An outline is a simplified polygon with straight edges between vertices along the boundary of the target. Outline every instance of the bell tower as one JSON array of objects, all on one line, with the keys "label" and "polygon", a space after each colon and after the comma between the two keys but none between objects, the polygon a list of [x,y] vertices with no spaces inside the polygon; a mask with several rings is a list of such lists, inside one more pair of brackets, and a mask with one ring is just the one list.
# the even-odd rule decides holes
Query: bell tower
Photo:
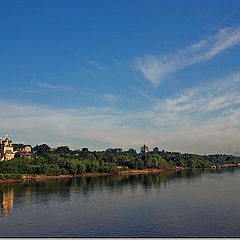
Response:
[{"label": "bell tower", "polygon": [[2,142],[3,154],[4,158],[1,160],[10,160],[14,158],[14,156],[12,142],[9,138],[7,134],[5,138]]}]

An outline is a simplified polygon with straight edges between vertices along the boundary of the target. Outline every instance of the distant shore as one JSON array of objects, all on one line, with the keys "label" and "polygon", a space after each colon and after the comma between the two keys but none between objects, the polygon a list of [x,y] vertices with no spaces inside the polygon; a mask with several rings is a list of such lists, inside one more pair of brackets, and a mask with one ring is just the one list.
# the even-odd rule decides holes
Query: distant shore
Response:
[{"label": "distant shore", "polygon": [[[185,169],[193,169],[190,167],[176,167],[172,168],[163,168],[159,169],[153,168],[141,170],[130,170],[115,172],[106,173],[94,172],[81,174],[69,175],[71,174],[61,175],[43,175],[45,174],[38,175],[24,174],[21,178],[17,179],[12,178],[6,179],[0,179],[0,184],[9,183],[21,182],[38,181],[44,181],[56,179],[70,178],[81,177],[93,177],[104,176],[117,175],[115,176],[124,175],[132,175],[145,174],[149,174],[162,173],[168,171],[177,171]],[[240,167],[240,165],[238,164],[222,164],[221,168],[224,167]],[[212,169],[217,168],[219,167],[214,166],[213,165]]]},{"label": "distant shore", "polygon": [[49,180],[66,178],[85,177],[96,177],[100,176],[119,175],[130,175],[147,174],[151,174],[164,172],[172,170],[179,170],[179,167],[178,169],[174,168],[170,169],[152,169],[136,170],[132,170],[116,172],[108,173],[101,173],[95,172],[97,173],[88,173],[72,175],[39,175],[35,176],[29,175],[23,175],[23,177],[19,179],[4,179],[0,180],[0,184],[9,183],[21,182],[36,181],[45,181]]}]

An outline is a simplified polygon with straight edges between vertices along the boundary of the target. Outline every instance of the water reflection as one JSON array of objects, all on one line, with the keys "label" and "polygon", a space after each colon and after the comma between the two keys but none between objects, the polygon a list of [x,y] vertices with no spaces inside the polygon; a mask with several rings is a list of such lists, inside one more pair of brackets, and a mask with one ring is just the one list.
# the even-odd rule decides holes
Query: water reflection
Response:
[{"label": "water reflection", "polygon": [[11,212],[11,210],[13,206],[13,188],[9,188],[11,189],[8,189],[4,191],[3,190],[2,199],[2,204],[4,215],[6,218]]},{"label": "water reflection", "polygon": [[58,202],[64,202],[71,201],[71,196],[77,193],[89,198],[92,193],[96,191],[101,192],[106,191],[111,192],[122,193],[127,187],[133,193],[142,189],[142,193],[145,196],[149,196],[154,189],[160,190],[167,189],[172,184],[184,181],[190,183],[194,181],[201,181],[202,176],[206,174],[219,174],[220,177],[225,172],[233,173],[236,169],[232,168],[226,169],[190,169],[174,171],[170,171],[163,173],[135,175],[119,175],[109,176],[93,177],[58,179],[48,181],[30,182],[23,182],[8,184],[1,184],[0,188],[2,207],[2,215],[8,217],[14,207],[19,207],[19,206],[35,204],[46,205],[50,204],[52,197],[56,198]]}]

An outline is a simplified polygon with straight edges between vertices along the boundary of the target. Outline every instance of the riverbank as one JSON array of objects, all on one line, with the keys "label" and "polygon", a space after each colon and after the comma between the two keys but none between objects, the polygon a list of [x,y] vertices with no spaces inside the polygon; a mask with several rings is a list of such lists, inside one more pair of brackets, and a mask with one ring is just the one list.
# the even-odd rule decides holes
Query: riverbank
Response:
[{"label": "riverbank", "polygon": [[94,173],[90,173],[71,175],[39,175],[35,176],[29,175],[23,175],[22,178],[18,179],[11,179],[13,178],[8,179],[4,179],[0,180],[0,184],[9,183],[21,182],[32,181],[43,181],[57,179],[69,178],[80,177],[96,177],[100,176],[119,175],[128,175],[147,174],[152,174],[159,173],[172,170],[179,170],[179,167],[178,169],[174,168],[170,169],[153,169],[135,170],[121,171],[117,172],[107,173],[97,173],[99,172]]}]

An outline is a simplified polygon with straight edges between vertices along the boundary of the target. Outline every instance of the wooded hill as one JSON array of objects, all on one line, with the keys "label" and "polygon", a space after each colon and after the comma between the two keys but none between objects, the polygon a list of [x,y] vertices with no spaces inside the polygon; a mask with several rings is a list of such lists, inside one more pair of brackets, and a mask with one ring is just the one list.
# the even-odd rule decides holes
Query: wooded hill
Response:
[{"label": "wooded hill", "polygon": [[157,147],[147,153],[136,153],[135,149],[130,149],[127,151],[123,151],[119,148],[114,149],[110,148],[104,151],[90,151],[86,148],[83,148],[82,151],[72,151],[66,146],[59,147],[53,150],[45,144],[42,144],[33,148],[32,158],[28,159],[16,158],[9,161],[0,162],[0,178],[4,178],[7,174],[15,175],[20,174],[29,174],[36,175],[40,174],[55,175],[71,174],[71,175],[94,172],[106,173],[126,170],[139,169],[160,168],[164,169],[180,167],[201,168],[209,168],[212,166],[216,165],[220,166],[224,164],[235,164],[240,163],[240,157],[229,155],[218,154],[212,155],[203,155],[184,153],[160,151]]}]

